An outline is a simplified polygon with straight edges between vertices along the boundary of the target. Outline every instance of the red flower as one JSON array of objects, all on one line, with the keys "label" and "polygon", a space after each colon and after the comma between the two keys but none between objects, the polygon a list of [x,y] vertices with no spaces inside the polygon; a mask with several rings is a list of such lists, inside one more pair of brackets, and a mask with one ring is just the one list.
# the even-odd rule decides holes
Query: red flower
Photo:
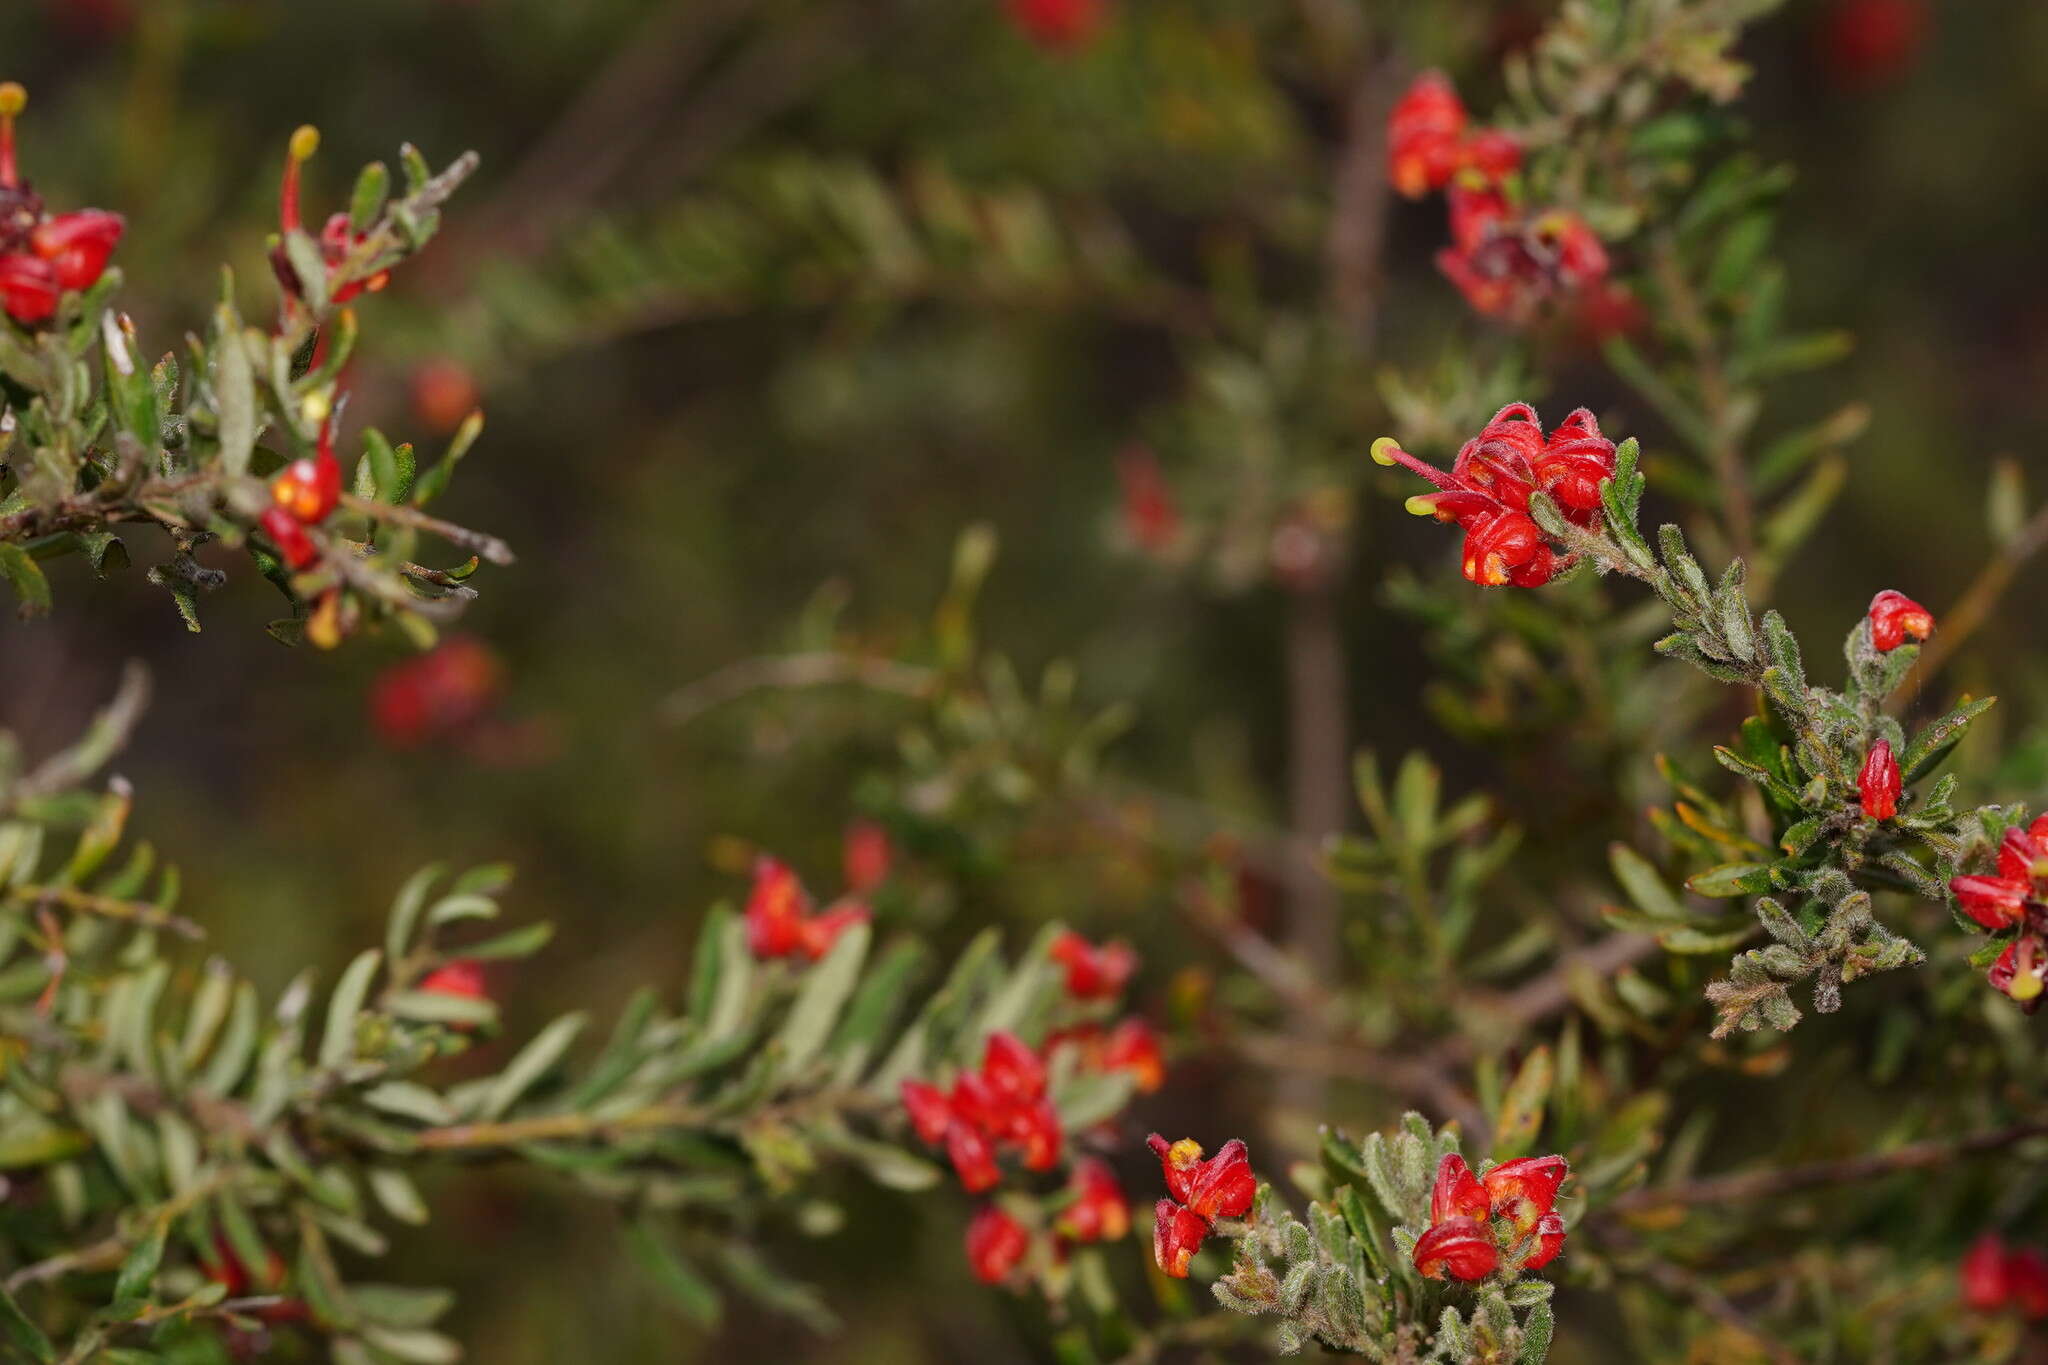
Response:
[{"label": "red flower", "polygon": [[1498,183],[1520,167],[1522,152],[1521,144],[1513,135],[1498,129],[1479,129],[1468,138],[1461,149],[1461,165],[1489,184]]},{"label": "red flower", "polygon": [[1165,1063],[1157,1035],[1143,1018],[1132,1017],[1119,1022],[1109,1033],[1101,1049],[1101,1065],[1105,1070],[1126,1072],[1132,1079],[1134,1088],[1141,1093],[1154,1093],[1164,1085]]},{"label": "red flower", "polygon": [[1388,126],[1388,166],[1391,183],[1405,198],[1418,199],[1428,192],[1445,187],[1459,168],[1467,113],[1449,79],[1440,71],[1427,71],[1417,77],[1391,111]]},{"label": "red flower", "polygon": [[1377,463],[1402,465],[1433,483],[1440,491],[1411,498],[1406,505],[1411,512],[1455,523],[1467,534],[1461,569],[1468,580],[1483,586],[1539,586],[1572,561],[1557,554],[1527,511],[1532,493],[1541,488],[1569,521],[1586,527],[1595,523],[1602,513],[1598,485],[1614,471],[1615,445],[1599,433],[1597,421],[1587,409],[1576,410],[1545,439],[1536,410],[1526,404],[1513,404],[1504,408],[1460,451],[1449,474],[1403,451],[1392,437],[1375,441],[1371,453]]},{"label": "red flower", "polygon": [[1137,957],[1127,944],[1119,942],[1106,943],[1097,947],[1080,934],[1070,931],[1060,935],[1051,945],[1050,956],[1066,968],[1065,989],[1076,1000],[1088,1001],[1113,999],[1120,995],[1137,965]]},{"label": "red flower", "polygon": [[477,409],[479,395],[476,381],[467,368],[452,358],[442,357],[425,361],[415,368],[411,377],[411,398],[415,415],[430,430],[438,434],[452,433]]},{"label": "red flower", "polygon": [[62,292],[87,288],[99,279],[122,234],[124,223],[119,215],[99,210],[79,210],[51,217],[45,215],[43,201],[19,175],[13,122],[26,106],[27,94],[21,85],[12,81],[0,83],[0,308],[17,322],[31,326],[48,320],[55,312]]},{"label": "red flower", "polygon": [[842,841],[843,880],[849,893],[866,893],[888,878],[893,858],[891,842],[887,830],[880,824],[870,820],[855,820],[846,827]]},{"label": "red flower", "polygon": [[88,209],[57,215],[39,224],[30,234],[30,246],[37,256],[49,263],[59,287],[66,290],[83,290],[97,282],[121,237],[125,226],[122,216],[102,210]]},{"label": "red flower", "polygon": [[332,444],[332,416],[321,425],[315,457],[293,461],[273,480],[270,491],[274,502],[303,524],[316,524],[325,520],[338,505],[342,480],[341,469]]},{"label": "red flower", "polygon": [[1960,1276],[1963,1301],[1968,1308],[1982,1312],[1994,1312],[2004,1307],[2010,1296],[2006,1251],[1998,1234],[1987,1232],[1975,1242],[1961,1263]]},{"label": "red flower", "polygon": [[1121,493],[1121,513],[1124,530],[1133,544],[1145,552],[1157,555],[1170,550],[1180,535],[1182,522],[1178,507],[1155,454],[1150,448],[1141,444],[1131,444],[1118,454],[1116,466]]},{"label": "red flower", "polygon": [[1155,1206],[1154,1249],[1156,1263],[1164,1273],[1175,1278],[1187,1278],[1190,1261],[1210,1232],[1210,1223],[1198,1214],[1167,1199],[1160,1199]]},{"label": "red flower", "polygon": [[1057,1112],[1049,1100],[1041,1099],[1027,1106],[1020,1106],[1011,1113],[1003,1134],[1019,1149],[1021,1162],[1028,1171],[1047,1171],[1057,1167],[1063,1148],[1064,1135]]},{"label": "red flower", "polygon": [[1447,1272],[1460,1280],[1475,1281],[1490,1275],[1499,1265],[1499,1253],[1491,1232],[1483,1222],[1473,1217],[1458,1216],[1431,1225],[1418,1240],[1414,1253],[1415,1266],[1427,1278],[1444,1279]]},{"label": "red flower", "polygon": [[2022,934],[2009,944],[1987,973],[1987,980],[1994,988],[2020,1004],[2030,1014],[2040,1007],[2044,990],[2048,985],[2048,944],[2040,935],[2030,930]]},{"label": "red flower", "polygon": [[1148,1137],[1148,1145],[1160,1158],[1167,1190],[1174,1199],[1207,1220],[1242,1217],[1250,1208],[1256,1195],[1257,1179],[1249,1166],[1246,1144],[1236,1138],[1226,1143],[1214,1157],[1203,1160],[1203,1148],[1191,1138],[1171,1143],[1155,1132]]},{"label": "red flower", "polygon": [[1120,1240],[1129,1230],[1130,1210],[1120,1184],[1108,1164],[1099,1158],[1089,1157],[1077,1162],[1069,1182],[1072,1198],[1058,1216],[1056,1226],[1063,1235],[1076,1242],[1087,1243]]},{"label": "red flower", "polygon": [[1478,1281],[1496,1272],[1504,1255],[1518,1258],[1519,1270],[1539,1270],[1562,1252],[1566,1225],[1553,1208],[1557,1194],[1569,1172],[1568,1163],[1558,1154],[1506,1162],[1477,1178],[1460,1155],[1449,1152],[1441,1158],[1432,1189],[1430,1226],[1418,1240],[1413,1257],[1418,1270],[1427,1277]]},{"label": "red flower", "polygon": [[846,929],[871,918],[868,909],[857,904],[842,904],[813,916],[810,899],[793,870],[775,858],[764,857],[756,861],[753,883],[744,912],[748,948],[758,959],[800,957],[814,962],[823,957]]},{"label": "red flower", "polygon": [[[376,292],[388,283],[388,269],[365,277],[348,278],[338,285],[331,283],[335,272],[345,263],[353,250],[367,239],[368,233],[351,233],[348,213],[335,213],[326,220],[316,240],[329,281],[328,297],[331,304],[345,303],[365,290]],[[316,153],[320,139],[317,128],[305,124],[294,132],[288,144],[287,160],[280,186],[279,209],[280,234],[285,235],[301,230],[300,183],[302,165]],[[274,272],[288,296],[303,299],[305,286],[282,243],[270,252]]]},{"label": "red flower", "polygon": [[985,1042],[981,1077],[1004,1100],[1016,1102],[1036,1101],[1045,1094],[1046,1071],[1043,1059],[1014,1034],[1000,1030],[990,1034]]},{"label": "red flower", "polygon": [[459,959],[443,965],[430,972],[419,982],[418,989],[423,992],[441,994],[476,1000],[488,999],[486,976],[481,962],[470,959]]},{"label": "red flower", "polygon": [[1918,641],[1927,639],[1934,631],[1934,619],[1929,611],[1918,603],[1893,590],[1883,590],[1873,598],[1868,609],[1868,619],[1873,647],[1880,652],[1889,652],[1897,648],[1908,639]]},{"label": "red flower", "polygon": [[925,1082],[907,1081],[899,1090],[917,1136],[932,1146],[943,1141],[964,1187],[976,1192],[993,1187],[1001,1178],[996,1162],[998,1146],[1015,1150],[1026,1170],[1043,1171],[1057,1167],[1064,1145],[1064,1134],[1057,1111],[1045,1094],[1046,1076],[1044,1059],[1011,1034],[997,1032],[988,1038],[981,1069],[956,1075],[949,1093]]},{"label": "red flower", "polygon": [[2023,1315],[2029,1319],[2039,1319],[2048,1315],[2048,1258],[2039,1249],[2029,1247],[2015,1252],[2007,1259],[2006,1273],[2011,1295]]},{"label": "red flower", "polygon": [[1542,307],[1556,300],[1583,301],[1606,292],[1610,263],[1604,244],[1579,215],[1556,209],[1531,216],[1519,216],[1498,187],[1453,185],[1450,196],[1453,245],[1437,253],[1437,264],[1478,313],[1516,323],[1528,322]]},{"label": "red flower", "polygon": [[[478,723],[496,706],[503,692],[504,678],[500,661],[484,644],[469,637],[451,637],[429,652],[383,670],[371,688],[369,702],[373,725],[382,741],[396,748],[408,748],[457,735]],[[274,507],[265,512],[266,530],[272,513],[284,514],[284,508]]]},{"label": "red flower", "polygon": [[1901,771],[1888,740],[1878,739],[1869,750],[1859,775],[1858,782],[1861,809],[1865,818],[1876,821],[1890,820],[1896,815],[1902,788]]},{"label": "red flower", "polygon": [[970,1222],[965,1237],[966,1253],[970,1267],[977,1278],[988,1285],[999,1284],[1009,1276],[1030,1249],[1030,1235],[1025,1226],[995,1204],[981,1207]]},{"label": "red flower", "polygon": [[1898,76],[1910,63],[1924,42],[1928,17],[1924,0],[1836,0],[1824,19],[1820,33],[1822,54],[1838,83],[1851,87],[1878,85]]},{"label": "red flower", "polygon": [[1087,45],[1099,28],[1103,15],[1101,0],[1007,0],[1007,8],[1013,22],[1027,37],[1045,49],[1064,52],[1077,51]]},{"label": "red flower", "polygon": [[2026,920],[2030,908],[2041,908],[2048,897],[2048,815],[2042,815],[2024,829],[2016,827],[2006,830],[1997,853],[1996,875],[1973,875],[1954,878],[1949,885],[1967,914],[1990,930],[1999,930]]}]

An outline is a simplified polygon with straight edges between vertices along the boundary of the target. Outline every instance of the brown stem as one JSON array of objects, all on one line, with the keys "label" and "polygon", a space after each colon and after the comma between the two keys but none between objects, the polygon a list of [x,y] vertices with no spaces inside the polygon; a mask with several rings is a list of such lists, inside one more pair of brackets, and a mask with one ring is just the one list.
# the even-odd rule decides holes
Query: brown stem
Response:
[{"label": "brown stem", "polygon": [[416,1136],[419,1148],[435,1150],[458,1150],[503,1147],[541,1141],[588,1138],[602,1135],[662,1128],[700,1126],[706,1121],[702,1112],[680,1105],[657,1105],[610,1118],[601,1118],[585,1113],[550,1114],[511,1120],[460,1125],[423,1131]]}]

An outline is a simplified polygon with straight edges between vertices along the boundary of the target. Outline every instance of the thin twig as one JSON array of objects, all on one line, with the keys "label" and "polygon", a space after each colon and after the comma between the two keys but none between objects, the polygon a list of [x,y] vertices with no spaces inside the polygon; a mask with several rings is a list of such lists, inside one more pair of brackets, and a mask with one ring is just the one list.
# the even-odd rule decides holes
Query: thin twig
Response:
[{"label": "thin twig", "polygon": [[391,504],[346,493],[340,498],[343,506],[374,521],[391,522],[429,533],[469,551],[495,564],[509,565],[515,562],[514,553],[504,541],[484,533],[474,531],[429,515],[408,504]]},{"label": "thin twig", "polygon": [[734,662],[670,694],[657,710],[664,723],[682,726],[722,704],[764,690],[799,689],[832,685],[854,685],[915,700],[929,699],[937,689],[943,676],[940,671],[885,658],[826,651],[755,657]]},{"label": "thin twig", "polygon": [[92,893],[74,887],[30,885],[10,886],[3,895],[6,903],[25,909],[55,906],[74,913],[152,928],[166,929],[182,937],[196,941],[205,938],[204,931],[197,923],[148,902],[126,900]]},{"label": "thin twig", "polygon": [[1603,1233],[1605,1240],[1625,1252],[1642,1252],[1641,1272],[1650,1280],[1676,1297],[1688,1300],[1704,1314],[1742,1336],[1775,1365],[1800,1365],[1800,1358],[1786,1346],[1764,1333],[1751,1318],[1704,1276],[1679,1264],[1643,1251],[1640,1241],[1624,1229],[1610,1228]]}]

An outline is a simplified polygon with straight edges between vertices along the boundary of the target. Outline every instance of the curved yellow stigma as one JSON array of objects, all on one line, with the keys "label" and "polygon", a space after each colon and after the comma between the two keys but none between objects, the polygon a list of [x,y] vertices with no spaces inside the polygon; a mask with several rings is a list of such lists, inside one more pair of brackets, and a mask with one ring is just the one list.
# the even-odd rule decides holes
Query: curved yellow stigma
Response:
[{"label": "curved yellow stigma", "polygon": [[291,159],[302,162],[308,160],[317,152],[320,142],[320,133],[315,126],[309,124],[298,127],[291,136],[288,148]]},{"label": "curved yellow stigma", "polygon": [[11,118],[20,114],[26,107],[28,96],[24,86],[14,81],[0,82],[0,118]]},{"label": "curved yellow stigma", "polygon": [[1399,448],[1399,441],[1391,436],[1383,436],[1373,441],[1369,452],[1372,459],[1377,463],[1384,466],[1392,466],[1397,462],[1389,452]]}]

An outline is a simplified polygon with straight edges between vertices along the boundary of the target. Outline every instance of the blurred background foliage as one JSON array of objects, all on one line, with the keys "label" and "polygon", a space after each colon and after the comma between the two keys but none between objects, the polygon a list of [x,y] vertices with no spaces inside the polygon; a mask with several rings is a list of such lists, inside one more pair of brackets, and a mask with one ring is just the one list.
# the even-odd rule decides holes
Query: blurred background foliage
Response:
[{"label": "blurred background foliage", "polygon": [[[825,642],[882,652],[925,639],[963,525],[988,523],[1002,547],[975,609],[976,627],[1032,687],[1051,660],[1076,663],[1081,713],[1130,705],[1112,769],[1255,826],[1285,819],[1287,708],[1279,588],[1261,580],[1197,592],[1118,545],[1116,453],[1142,437],[1171,452],[1185,422],[1188,311],[1318,290],[1258,243],[1315,236],[1338,124],[1295,7],[1245,0],[1120,0],[1085,51],[1053,54],[1024,39],[993,0],[361,0],[345,7],[236,0],[19,0],[0,11],[5,71],[35,91],[25,166],[52,198],[127,212],[127,236],[128,310],[157,338],[201,324],[220,260],[258,258],[286,132],[310,121],[326,134],[307,192],[317,212],[345,195],[344,170],[412,139],[437,161],[474,146],[484,165],[433,248],[378,298],[349,417],[425,441],[445,418],[415,392],[420,367],[452,359],[477,380],[490,425],[450,510],[521,549],[519,565],[486,574],[466,627],[501,656],[506,684],[498,742],[391,749],[374,738],[367,698],[396,641],[321,658],[267,640],[268,587],[241,573],[192,637],[138,572],[96,582],[81,563],[54,565],[63,611],[34,625],[0,620],[0,720],[35,748],[73,733],[130,656],[155,669],[158,700],[121,770],[138,784],[136,827],[179,856],[199,915],[266,989],[372,939],[389,889],[429,858],[517,861],[513,908],[561,926],[548,968],[494,981],[512,1018],[616,999],[639,980],[678,981],[702,909],[737,892],[750,848],[772,849],[831,886],[844,822],[865,804],[886,808],[903,700],[859,691],[747,698],[672,724],[664,700],[738,659]],[[1778,236],[1797,324],[1849,328],[1859,346],[1799,396],[1813,417],[1860,398],[1873,410],[1833,512],[1783,575],[1774,602],[1818,644],[1885,585],[1944,609],[1991,556],[1993,461],[2008,454],[2042,486],[2035,393],[2048,361],[2048,291],[2036,257],[2048,164],[2026,150],[2048,110],[2048,9],[2014,0],[1936,7],[1924,44],[1894,69],[1845,68],[1828,38],[1831,4],[1800,0],[1744,39],[1758,78],[1740,110],[1763,157],[1799,167]],[[849,1183],[847,1229],[791,1251],[851,1328],[829,1343],[782,1319],[738,1318],[707,1340],[684,1332],[622,1261],[605,1211],[456,1173],[439,1184],[444,1214],[393,1271],[460,1291],[454,1330],[483,1361],[719,1359],[736,1346],[843,1362],[1031,1358],[1013,1329],[1033,1309],[968,1287],[957,1243],[965,1201],[891,1201]],[[1562,828],[1584,813],[1557,785],[1619,761],[1646,800],[1662,790],[1641,756],[1575,753],[1573,727],[1538,726],[1497,744],[1450,732],[1421,698],[1433,666],[1389,570],[1442,564],[1446,539],[1402,514],[1392,485],[1362,498],[1336,597],[1354,671],[1347,701],[1353,743],[1394,755],[1419,743],[1526,832],[1516,859],[1605,859]],[[1057,848],[1013,842],[977,859],[937,842],[910,850],[958,871],[953,902],[897,907],[902,920],[953,946],[979,923],[1067,921],[1135,941],[1148,960],[1140,999],[1187,1013],[1214,961],[1160,870],[1111,838]],[[1992,797],[2039,795],[2048,746],[2024,742],[2048,681],[2032,607],[2048,566],[2033,562],[1950,669],[1949,689],[2003,694],[1964,758]],[[1440,208],[1393,208],[1374,362],[1426,372],[1473,322],[1431,266]],[[1477,109],[1493,103],[1500,55],[1546,17],[1543,5],[1358,6],[1394,35],[1400,70],[1449,66]],[[1244,1062],[1187,1048],[1173,1085],[1139,1119],[1169,1131],[1255,1133],[1269,1083]],[[1292,452],[1354,466],[1374,431],[1326,427],[1348,392],[1376,412],[1372,373],[1317,374],[1311,356],[1248,359],[1263,380],[1316,393],[1275,419]],[[1863,1065],[1845,1025],[1815,1022],[1800,1037],[1802,1099],[1732,1076],[1738,1103],[1783,1120],[1824,1092],[1883,1114],[1884,1091],[1834,1086]],[[1546,356],[1550,406],[1592,405],[1618,436],[1642,413],[1591,353]]]}]

